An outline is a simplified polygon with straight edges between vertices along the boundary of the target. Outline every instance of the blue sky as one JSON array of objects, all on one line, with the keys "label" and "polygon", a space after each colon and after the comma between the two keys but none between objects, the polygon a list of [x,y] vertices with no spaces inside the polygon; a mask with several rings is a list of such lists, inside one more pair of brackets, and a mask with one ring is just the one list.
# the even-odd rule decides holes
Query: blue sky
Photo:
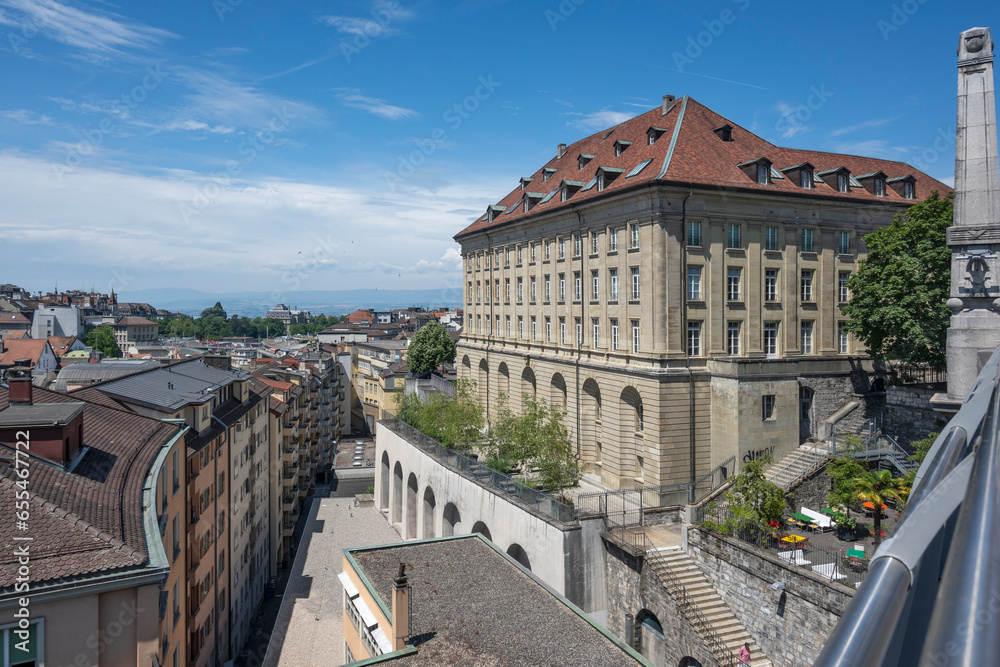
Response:
[{"label": "blue sky", "polygon": [[459,288],[459,250],[451,237],[555,153],[556,148],[658,105],[663,94],[689,95],[772,142],[792,146],[905,160],[947,183],[952,183],[958,33],[975,25],[1000,29],[1000,4],[919,0],[900,2],[786,3],[740,0],[690,3],[595,0],[414,2],[392,1],[285,3],[245,0],[215,0],[127,3],[0,0],[0,280],[30,288],[115,288],[186,287],[216,291],[381,288]]}]

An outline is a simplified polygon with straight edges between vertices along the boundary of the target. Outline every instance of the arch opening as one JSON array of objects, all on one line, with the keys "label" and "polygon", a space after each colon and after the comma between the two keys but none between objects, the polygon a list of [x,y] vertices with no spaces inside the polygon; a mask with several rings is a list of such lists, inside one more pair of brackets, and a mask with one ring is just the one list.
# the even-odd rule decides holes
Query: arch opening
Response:
[{"label": "arch opening", "polygon": [[460,528],[461,522],[461,517],[457,506],[450,502],[445,505],[442,518],[442,536],[451,536],[457,534]]},{"label": "arch opening", "polygon": [[406,523],[406,528],[404,534],[406,540],[417,537],[417,515],[418,483],[415,475],[411,473],[408,478],[407,483]]},{"label": "arch opening", "polygon": [[522,566],[527,570],[531,572],[531,567],[530,560],[523,547],[517,543],[511,544],[506,553],[513,558]]},{"label": "arch opening", "polygon": [[380,480],[379,508],[384,510],[389,508],[390,488],[390,462],[387,452],[383,452],[381,459]]},{"label": "arch opening", "polygon": [[394,524],[402,521],[402,506],[403,484],[403,475],[401,465],[398,461],[394,467],[391,500],[392,505],[391,520]]},{"label": "arch opening", "polygon": [[471,533],[480,533],[484,537],[492,541],[492,537],[489,529],[485,523],[481,521],[478,521],[473,524],[472,528]]},{"label": "arch opening", "polygon": [[423,533],[422,537],[425,539],[434,538],[435,534],[434,522],[436,502],[432,488],[429,486],[425,488],[423,496]]}]

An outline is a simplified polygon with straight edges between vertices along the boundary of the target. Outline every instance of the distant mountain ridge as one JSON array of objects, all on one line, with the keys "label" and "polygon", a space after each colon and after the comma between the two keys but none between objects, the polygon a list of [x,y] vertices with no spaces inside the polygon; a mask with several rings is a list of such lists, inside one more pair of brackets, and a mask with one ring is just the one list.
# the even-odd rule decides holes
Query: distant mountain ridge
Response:
[{"label": "distant mountain ridge", "polygon": [[353,290],[265,292],[214,293],[182,288],[153,288],[122,292],[117,295],[120,302],[148,303],[157,308],[196,316],[203,310],[220,302],[229,315],[237,314],[249,317],[263,316],[265,312],[278,303],[282,303],[293,309],[308,310],[314,314],[341,315],[363,308],[389,309],[414,306],[427,308],[440,306],[456,308],[461,306],[462,294],[460,289],[450,288],[406,290],[357,289]]}]

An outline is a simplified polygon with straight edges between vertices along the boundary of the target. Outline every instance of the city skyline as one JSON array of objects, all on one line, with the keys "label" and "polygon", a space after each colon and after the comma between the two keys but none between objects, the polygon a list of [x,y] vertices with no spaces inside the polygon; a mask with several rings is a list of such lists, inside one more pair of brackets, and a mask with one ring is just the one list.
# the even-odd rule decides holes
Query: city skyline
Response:
[{"label": "city skyline", "polygon": [[554,154],[556,142],[570,143],[656,106],[662,94],[689,95],[777,145],[906,161],[951,185],[954,171],[954,79],[948,63],[956,33],[973,25],[997,24],[998,10],[966,3],[945,8],[913,2],[870,6],[852,11],[812,6],[790,12],[744,0],[679,7],[658,3],[637,7],[568,0],[558,3],[464,2],[450,8],[431,3],[379,2],[333,3],[306,11],[227,0],[146,8],[0,0],[1,55],[8,85],[0,110],[0,189],[6,205],[0,219],[8,282],[124,292],[159,287],[280,292],[333,289],[461,289],[460,256],[451,237],[516,186],[517,180]]}]

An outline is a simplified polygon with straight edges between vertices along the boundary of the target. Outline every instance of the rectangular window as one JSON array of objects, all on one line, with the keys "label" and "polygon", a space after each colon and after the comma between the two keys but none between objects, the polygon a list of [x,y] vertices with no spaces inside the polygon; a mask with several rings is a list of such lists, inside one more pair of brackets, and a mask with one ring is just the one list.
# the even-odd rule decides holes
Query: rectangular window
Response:
[{"label": "rectangular window", "polygon": [[502,334],[501,329],[500,318],[499,314],[495,316],[495,335],[499,338]]},{"label": "rectangular window", "polygon": [[803,252],[814,252],[814,247],[813,238],[814,234],[814,230],[806,228],[801,230],[801,241],[800,250]]},{"label": "rectangular window", "polygon": [[741,242],[741,229],[740,225],[729,225],[727,232],[727,247],[731,249],[737,249],[742,247]]},{"label": "rectangular window", "polygon": [[850,254],[850,233],[842,230],[839,234],[838,250],[839,254]]},{"label": "rectangular window", "polygon": [[813,181],[812,172],[803,169],[800,173],[800,186],[804,189],[812,189]]},{"label": "rectangular window", "polygon": [[801,300],[805,302],[809,302],[813,301],[813,270],[803,270],[801,273]]},{"label": "rectangular window", "polygon": [[510,266],[510,262],[511,254],[510,248],[506,248],[505,251],[505,266],[509,267]]},{"label": "rectangular window", "polygon": [[[476,299],[477,303],[481,301],[482,295],[482,291],[481,282],[477,280],[476,287],[477,291],[476,295]],[[487,282],[487,290],[489,289],[488,284]]]},{"label": "rectangular window", "polygon": [[558,241],[558,259],[565,259],[565,238],[560,238]]},{"label": "rectangular window", "polygon": [[638,300],[640,296],[640,275],[638,266],[631,268],[631,300]]},{"label": "rectangular window", "polygon": [[617,319],[611,319],[611,346],[613,350],[618,350],[619,332],[619,325]]},{"label": "rectangular window", "polygon": [[575,337],[577,346],[581,346],[583,342],[582,323],[581,318],[574,318],[575,328]]},{"label": "rectangular window", "polygon": [[778,322],[765,322],[763,326],[763,344],[764,352],[768,358],[776,358],[778,353]]},{"label": "rectangular window", "polygon": [[727,323],[727,353],[732,356],[738,356],[740,353],[740,340],[741,322],[737,321],[732,321]]},{"label": "rectangular window", "polygon": [[505,302],[510,304],[511,298],[511,288],[510,279],[507,277],[504,281],[505,293]]},{"label": "rectangular window", "polygon": [[537,340],[537,327],[536,316],[531,316],[530,320],[531,332],[531,340]]},{"label": "rectangular window", "polygon": [[812,354],[813,350],[813,321],[803,321],[801,324],[801,350],[802,354]]},{"label": "rectangular window", "polygon": [[774,418],[774,413],[775,395],[762,395],[762,420],[770,420]]},{"label": "rectangular window", "polygon": [[518,276],[517,281],[517,302],[520,303],[523,301],[523,278]]},{"label": "rectangular window", "polygon": [[778,270],[777,269],[765,269],[764,284],[764,301],[777,301]]},{"label": "rectangular window", "polygon": [[559,274],[559,301],[565,301],[565,274]]},{"label": "rectangular window", "polygon": [[909,199],[915,199],[915,187],[914,183],[910,182],[904,182],[904,198]]},{"label": "rectangular window", "polygon": [[701,352],[701,331],[702,323],[699,321],[688,322],[687,333],[687,352],[689,356],[700,356]]},{"label": "rectangular window", "polygon": [[764,165],[757,165],[757,184],[768,184],[769,180],[769,170],[768,166]]},{"label": "rectangular window", "polygon": [[524,336],[523,316],[518,315],[518,338],[523,340]]},{"label": "rectangular window", "polygon": [[173,490],[172,494],[176,493],[179,488],[179,465],[178,452],[179,451],[175,450],[172,455],[172,472]]},{"label": "rectangular window", "polygon": [[545,338],[547,342],[551,342],[552,339],[551,334],[551,318],[546,316],[545,321]]},{"label": "rectangular window", "polygon": [[582,299],[582,280],[580,272],[574,272],[574,299],[578,301]]},{"label": "rectangular window", "polygon": [[592,247],[591,254],[595,255],[599,253],[599,233],[595,231],[591,233],[591,243]]},{"label": "rectangular window", "polygon": [[537,244],[531,244],[530,247],[530,262],[535,264],[536,260],[536,252]]},{"label": "rectangular window", "polygon": [[481,315],[477,315],[477,330],[479,334],[482,334],[483,330],[482,325],[482,317]]},{"label": "rectangular window", "polygon": [[600,296],[599,281],[599,272],[595,270],[592,273],[592,300],[598,301]]},{"label": "rectangular window", "polygon": [[837,328],[838,342],[838,352],[844,354],[849,353],[849,340],[845,322],[838,322]]},{"label": "rectangular window", "polygon": [[550,276],[546,275],[544,278],[544,299],[547,303],[551,298],[551,281]]},{"label": "rectangular window", "polygon": [[501,296],[500,283],[500,279],[495,279],[495,298],[497,303],[499,303]]},{"label": "rectangular window", "polygon": [[837,182],[838,192],[843,193],[849,193],[849,177],[845,174],[842,173],[837,175]]},{"label": "rectangular window", "polygon": [[843,271],[838,273],[838,301],[842,303],[849,301],[849,294],[848,283],[851,275],[850,272],[845,272]]},{"label": "rectangular window", "polygon": [[596,318],[592,318],[592,344],[593,348],[599,348],[599,319]]},{"label": "rectangular window", "polygon": [[611,228],[608,233],[608,246],[609,252],[616,252],[618,248],[618,232],[617,228]]},{"label": "rectangular window", "polygon": [[559,318],[560,334],[560,343],[564,345],[566,344],[566,325],[564,316]]},{"label": "rectangular window", "polygon": [[549,262],[550,258],[550,241],[545,241],[544,244],[544,260]]},{"label": "rectangular window", "polygon": [[772,251],[776,251],[779,249],[778,242],[778,228],[775,226],[768,226],[765,230],[765,250]]},{"label": "rectangular window", "polygon": [[523,249],[522,246],[518,245],[516,250],[517,260],[517,264],[520,265],[522,264],[523,253]]},{"label": "rectangular window", "polygon": [[632,348],[633,352],[638,352],[640,348],[640,325],[639,320],[631,320],[632,336]]},{"label": "rectangular window", "polygon": [[506,338],[512,338],[512,328],[511,315],[505,316],[506,330]]},{"label": "rectangular window", "polygon": [[618,269],[610,269],[610,301],[617,301],[618,297]]},{"label": "rectangular window", "polygon": [[630,234],[630,248],[639,248],[639,228],[637,223],[629,224]]},{"label": "rectangular window", "polygon": [[700,221],[689,221],[687,227],[687,246],[699,247],[702,245],[701,240],[701,225]]},{"label": "rectangular window", "polygon": [[740,301],[740,285],[741,269],[737,267],[730,267],[727,271],[727,300],[732,301]]},{"label": "rectangular window", "polygon": [[701,300],[701,283],[702,267],[698,266],[688,267],[687,274],[687,298],[690,300]]},{"label": "rectangular window", "polygon": [[530,300],[533,304],[536,300],[536,277],[530,277]]},{"label": "rectangular window", "polygon": [[574,257],[578,257],[582,255],[582,237],[579,233],[573,236],[574,240]]}]

